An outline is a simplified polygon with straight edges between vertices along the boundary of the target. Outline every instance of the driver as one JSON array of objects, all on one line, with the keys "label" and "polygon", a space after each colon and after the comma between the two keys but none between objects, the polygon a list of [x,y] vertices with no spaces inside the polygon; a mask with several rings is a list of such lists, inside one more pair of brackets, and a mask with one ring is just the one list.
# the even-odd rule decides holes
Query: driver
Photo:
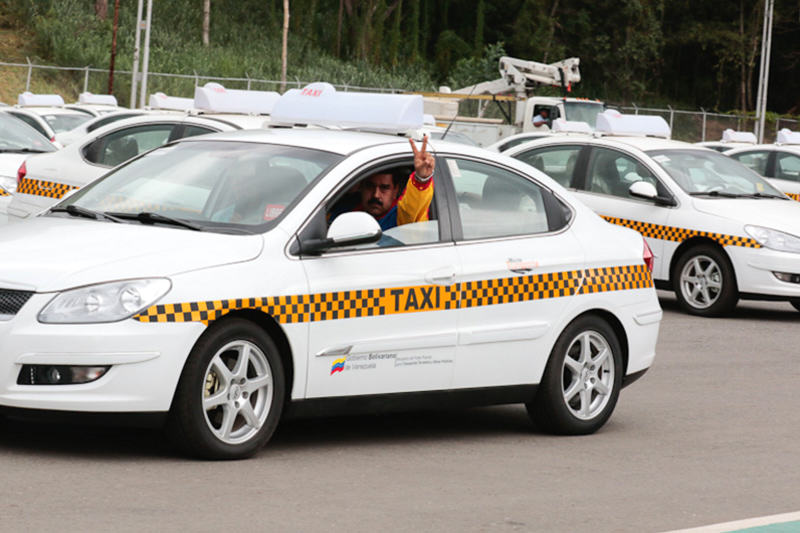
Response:
[{"label": "driver", "polygon": [[383,232],[399,225],[428,220],[428,212],[434,191],[433,180],[436,159],[427,150],[428,137],[424,136],[421,149],[418,149],[413,139],[409,139],[414,156],[414,171],[407,180],[404,193],[402,191],[402,179],[397,180],[390,172],[379,172],[371,175],[360,182],[358,188],[359,203],[352,211],[364,211],[376,218]]}]

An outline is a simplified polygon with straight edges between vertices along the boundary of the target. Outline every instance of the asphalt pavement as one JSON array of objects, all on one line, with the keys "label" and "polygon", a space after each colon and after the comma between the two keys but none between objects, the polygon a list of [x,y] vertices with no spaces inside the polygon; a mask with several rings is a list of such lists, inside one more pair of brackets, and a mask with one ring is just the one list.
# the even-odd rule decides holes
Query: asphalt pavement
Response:
[{"label": "asphalt pavement", "polygon": [[730,318],[702,319],[680,313],[674,298],[662,292],[664,312],[655,365],[642,379],[623,391],[611,421],[595,436],[555,437],[535,432],[521,406],[290,421],[281,425],[271,443],[253,459],[236,462],[203,462],[176,456],[155,430],[57,425],[6,420],[0,430],[0,531],[349,531],[480,531],[659,532],[800,510],[800,470],[796,456],[800,437],[800,314],[786,303],[742,303]]}]

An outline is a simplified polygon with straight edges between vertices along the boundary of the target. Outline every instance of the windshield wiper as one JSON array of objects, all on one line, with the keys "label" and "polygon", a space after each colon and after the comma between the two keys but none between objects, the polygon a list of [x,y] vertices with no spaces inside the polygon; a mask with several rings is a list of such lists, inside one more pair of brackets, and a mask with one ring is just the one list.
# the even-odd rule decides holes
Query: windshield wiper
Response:
[{"label": "windshield wiper", "polygon": [[104,213],[108,216],[112,216],[121,219],[137,220],[138,221],[145,224],[155,224],[157,223],[173,225],[182,227],[196,231],[205,231],[205,228],[200,226],[183,220],[152,212],[126,213],[118,213]]},{"label": "windshield wiper", "polygon": [[698,191],[689,193],[690,196],[707,196],[716,197],[735,198],[742,197],[738,194],[729,193],[715,190],[716,191]]},{"label": "windshield wiper", "polygon": [[45,153],[48,151],[44,150],[27,148],[16,148],[14,149],[0,149],[0,153]]},{"label": "windshield wiper", "polygon": [[790,200],[788,197],[771,194],[767,194],[759,192],[754,193],[750,193],[741,196],[756,198],[768,198],[786,200]]},{"label": "windshield wiper", "polygon": [[49,210],[51,213],[60,212],[65,212],[72,216],[79,216],[98,220],[104,218],[116,223],[120,223],[123,221],[118,218],[108,214],[91,210],[86,208],[72,204],[64,207],[55,207]]}]

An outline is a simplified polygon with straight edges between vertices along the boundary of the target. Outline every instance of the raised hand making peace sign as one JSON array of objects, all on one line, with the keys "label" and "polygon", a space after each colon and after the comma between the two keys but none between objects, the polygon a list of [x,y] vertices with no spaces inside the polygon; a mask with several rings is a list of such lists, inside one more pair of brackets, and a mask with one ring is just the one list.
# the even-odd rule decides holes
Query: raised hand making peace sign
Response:
[{"label": "raised hand making peace sign", "polygon": [[432,178],[435,168],[435,159],[432,154],[427,152],[427,147],[428,137],[427,135],[423,137],[423,139],[421,150],[417,148],[414,140],[410,138],[409,140],[414,156],[415,178],[420,181],[427,181],[431,176]]}]

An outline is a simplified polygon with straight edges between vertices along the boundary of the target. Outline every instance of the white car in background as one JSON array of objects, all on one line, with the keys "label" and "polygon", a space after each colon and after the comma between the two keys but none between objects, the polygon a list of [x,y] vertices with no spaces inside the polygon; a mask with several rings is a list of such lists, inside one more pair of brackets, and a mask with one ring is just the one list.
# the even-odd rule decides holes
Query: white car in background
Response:
[{"label": "white car in background", "polygon": [[142,116],[117,121],[102,127],[57,152],[31,157],[19,168],[17,190],[8,208],[9,222],[19,221],[42,211],[55,203],[66,194],[83,186],[104,174],[110,169],[142,153],[177,139],[210,133],[262,127],[264,120],[258,117],[241,116],[224,120],[214,118],[175,114],[156,115],[147,114]]},{"label": "white car in background", "polygon": [[[560,434],[589,434],[601,428],[613,412],[622,387],[639,378],[653,363],[661,312],[650,275],[651,256],[640,234],[605,223],[553,180],[518,161],[462,144],[433,141],[427,146],[436,159],[435,180],[419,181],[408,173],[416,158],[402,132],[418,132],[422,124],[422,96],[338,93],[327,83],[286,91],[272,118],[286,124],[315,124],[323,127],[240,131],[187,138],[156,149],[117,168],[34,219],[0,235],[0,304],[6,306],[0,321],[0,407],[22,415],[36,410],[147,415],[164,424],[173,440],[191,455],[227,459],[251,456],[269,440],[283,414],[292,415],[481,404],[524,403],[541,429]],[[349,210],[330,218],[350,192],[378,172],[402,175],[405,185],[432,193],[430,206],[422,220],[385,229],[369,213]],[[340,128],[379,130],[388,134],[344,131]]]},{"label": "white car in background", "polygon": [[80,93],[78,102],[71,104],[66,104],[64,107],[85,113],[95,117],[118,111],[126,110],[126,108],[119,107],[116,99],[113,95],[103,94],[95,94],[88,92]]},{"label": "white car in background", "polygon": [[5,223],[7,219],[6,210],[16,190],[17,180],[17,172],[23,161],[33,154],[50,152],[54,152],[56,148],[42,136],[24,123],[10,116],[0,113],[0,223]]},{"label": "white car in background", "polygon": [[117,110],[97,116],[69,131],[55,134],[56,141],[64,147],[82,138],[96,130],[102,127],[117,121],[129,118],[145,115],[148,112],[141,110]]},{"label": "white car in background", "polygon": [[37,95],[27,92],[19,95],[19,103],[12,107],[3,108],[3,112],[10,114],[31,126],[60,148],[55,138],[56,134],[74,129],[92,117],[83,112],[66,108],[62,98],[58,95]]},{"label": "white car in background", "polygon": [[674,290],[682,307],[691,314],[715,316],[730,312],[740,299],[785,300],[800,311],[800,206],[748,168],[715,151],[692,144],[669,140],[669,127],[661,117],[625,116],[608,110],[599,116],[597,129],[604,137],[562,137],[536,141],[510,149],[506,154],[539,168],[576,194],[578,198],[609,222],[638,230],[645,236],[655,256],[654,279],[658,288]]},{"label": "white car in background", "polygon": [[746,131],[735,131],[729,128],[723,131],[722,137],[720,141],[706,141],[694,143],[694,144],[715,150],[723,153],[731,149],[747,147],[757,144],[757,139],[754,133]]},{"label": "white car in background", "polygon": [[800,132],[794,132],[783,128],[778,134],[776,144],[753,145],[729,150],[723,153],[738,161],[763,176],[775,186],[796,201],[800,201]]},{"label": "white car in background", "polygon": [[594,131],[592,127],[586,122],[574,121],[568,121],[561,118],[557,118],[552,121],[552,128],[541,132],[527,132],[516,134],[506,137],[487,147],[488,150],[503,153],[514,147],[531,141],[548,138],[559,135],[572,134],[593,135]]}]

